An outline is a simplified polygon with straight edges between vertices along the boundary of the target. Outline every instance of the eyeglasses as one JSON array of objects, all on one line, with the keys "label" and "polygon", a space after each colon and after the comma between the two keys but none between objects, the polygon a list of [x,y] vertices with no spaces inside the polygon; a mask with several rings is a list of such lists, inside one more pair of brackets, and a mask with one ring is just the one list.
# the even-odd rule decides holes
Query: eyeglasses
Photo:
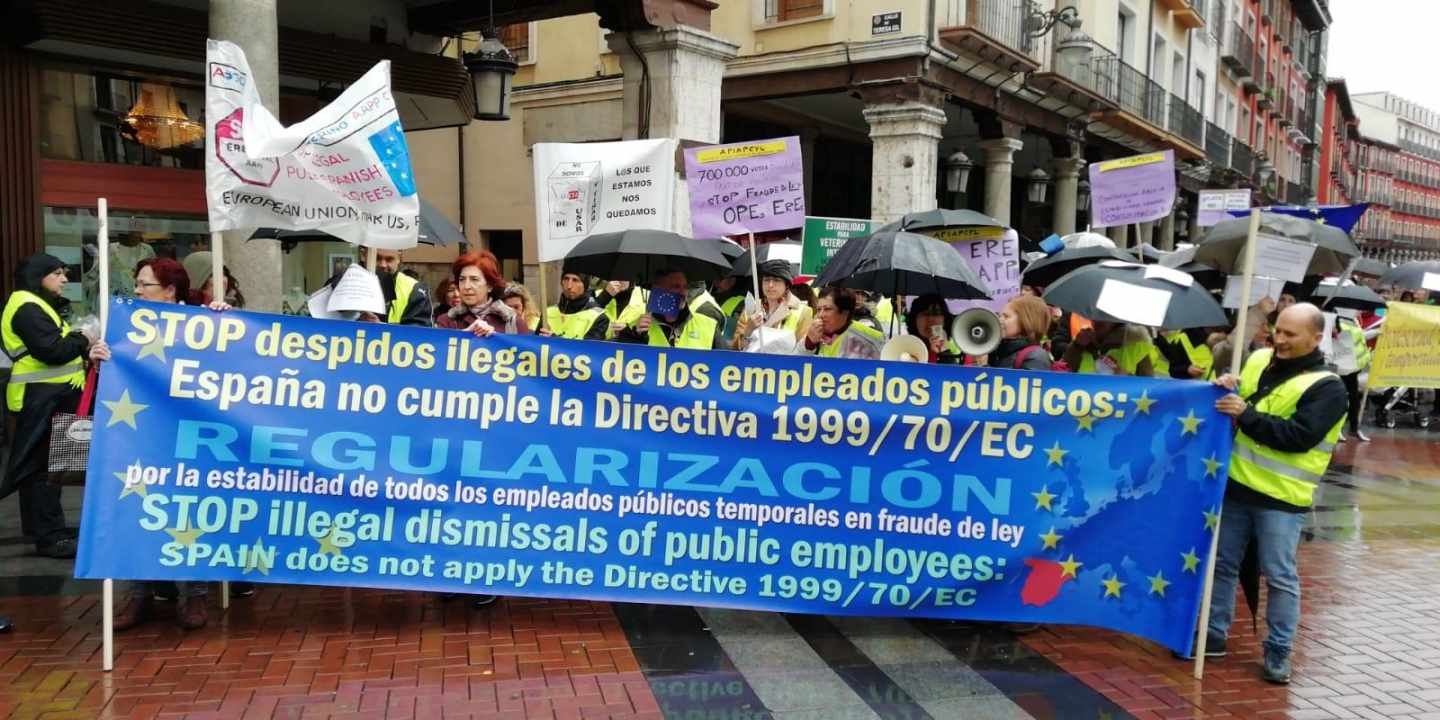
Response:
[{"label": "eyeglasses", "polygon": [[136,288],[148,288],[153,287],[158,288],[165,287],[160,283],[145,283],[137,282],[135,285]]}]

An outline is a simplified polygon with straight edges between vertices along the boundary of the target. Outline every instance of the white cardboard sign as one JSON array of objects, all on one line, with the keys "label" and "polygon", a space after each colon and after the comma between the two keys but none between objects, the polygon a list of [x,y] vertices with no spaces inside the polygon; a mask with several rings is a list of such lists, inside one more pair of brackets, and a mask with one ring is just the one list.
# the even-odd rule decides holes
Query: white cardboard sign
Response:
[{"label": "white cardboard sign", "polygon": [[675,169],[676,140],[660,139],[599,143],[538,143],[533,146],[533,175],[539,258],[541,262],[560,260],[583,239],[592,234],[635,229],[672,230],[676,176]]},{"label": "white cardboard sign", "polygon": [[1253,274],[1298,283],[1302,281],[1316,249],[1316,245],[1279,236],[1261,233],[1256,236]]},{"label": "white cardboard sign", "polygon": [[1097,309],[1125,322],[1151,327],[1161,327],[1173,294],[1169,291],[1142,286],[1107,277],[1095,304]]}]

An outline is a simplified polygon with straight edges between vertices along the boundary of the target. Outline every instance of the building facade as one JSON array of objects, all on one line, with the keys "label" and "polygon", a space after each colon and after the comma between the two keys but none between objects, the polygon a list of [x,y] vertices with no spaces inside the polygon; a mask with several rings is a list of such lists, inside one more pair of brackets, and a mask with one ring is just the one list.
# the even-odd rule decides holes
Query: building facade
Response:
[{"label": "building facade", "polygon": [[[1137,226],[1100,229],[1127,246],[1145,241],[1164,248],[1193,235],[1194,193],[1208,187],[1258,187],[1257,200],[1302,202],[1315,196],[1323,87],[1323,31],[1330,19],[1321,0],[1242,2],[1235,0],[1087,0],[1078,3],[1021,0],[750,0],[722,3],[710,13],[705,39],[675,37],[664,52],[723,58],[717,137],[674,136],[684,141],[733,142],[791,134],[803,139],[808,214],[888,220],[909,211],[939,207],[970,207],[1010,223],[1029,239],[1088,226],[1087,164],[1164,148],[1175,152],[1181,199],[1171,217]],[[515,276],[534,280],[536,254],[532,189],[513,180],[530,174],[529,148],[534,142],[611,140],[637,137],[637,110],[626,102],[627,88],[646,68],[633,58],[659,52],[602,30],[593,14],[508,26],[499,33],[523,59],[510,122],[472,124],[461,137],[437,132],[432,152],[463,159],[464,216]],[[1241,56],[1259,80],[1250,89],[1222,59]],[[965,187],[946,187],[946,164],[971,167]]]},{"label": "building facade", "polygon": [[1361,172],[1376,179],[1374,189],[1368,189],[1357,200],[1381,204],[1367,213],[1366,219],[1374,222],[1363,226],[1355,236],[1367,247],[1367,252],[1391,261],[1440,258],[1440,114],[1389,92],[1368,92],[1351,95],[1361,138],[1358,153]]}]

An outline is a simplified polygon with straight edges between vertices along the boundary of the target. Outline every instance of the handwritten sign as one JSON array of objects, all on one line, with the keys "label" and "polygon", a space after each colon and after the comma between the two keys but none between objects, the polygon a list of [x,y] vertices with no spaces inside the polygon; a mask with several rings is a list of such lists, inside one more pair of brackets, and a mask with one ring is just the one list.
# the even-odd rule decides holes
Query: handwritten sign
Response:
[{"label": "handwritten sign", "polygon": [[1290,282],[1301,283],[1317,247],[1312,244],[1279,236],[1259,233],[1256,238],[1253,275],[1277,278]]},{"label": "handwritten sign", "polygon": [[533,148],[533,174],[538,252],[540,262],[560,260],[577,244],[590,234],[631,229],[670,230],[672,225],[672,196],[675,185],[674,160],[676,141],[668,139],[599,143],[536,143]]},{"label": "handwritten sign", "polygon": [[693,235],[703,237],[723,236],[802,227],[805,218],[804,177],[799,136],[778,139],[686,149],[686,179],[690,197]]},{"label": "handwritten sign", "polygon": [[872,220],[843,218],[819,217],[806,217],[803,224],[801,275],[817,276],[827,263],[847,241],[855,237],[861,237],[871,234],[875,224]]},{"label": "handwritten sign", "polygon": [[1395,387],[1440,388],[1440,307],[1401,302],[1392,302],[1387,305],[1384,327],[1377,343],[1369,378],[1370,387]]},{"label": "handwritten sign", "polygon": [[1094,225],[1109,227],[1152,221],[1163,217],[1171,213],[1176,193],[1174,157],[1173,151],[1166,151],[1124,158],[1090,165],[1089,170]]},{"label": "handwritten sign", "polygon": [[966,263],[984,281],[991,292],[991,300],[949,301],[949,307],[955,312],[974,307],[980,307],[999,313],[1009,301],[1020,294],[1019,237],[1014,230],[996,227],[964,227],[929,230],[923,233],[947,242],[959,253]]}]

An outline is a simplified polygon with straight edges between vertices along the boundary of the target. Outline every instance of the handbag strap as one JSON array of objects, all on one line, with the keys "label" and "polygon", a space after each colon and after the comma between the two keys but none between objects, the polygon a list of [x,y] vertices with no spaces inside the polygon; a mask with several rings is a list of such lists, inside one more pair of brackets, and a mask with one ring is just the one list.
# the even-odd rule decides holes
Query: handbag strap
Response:
[{"label": "handbag strap", "polygon": [[94,397],[98,383],[98,364],[93,364],[88,371],[84,389],[82,393],[76,413],[78,417],[90,417],[92,413]]}]

